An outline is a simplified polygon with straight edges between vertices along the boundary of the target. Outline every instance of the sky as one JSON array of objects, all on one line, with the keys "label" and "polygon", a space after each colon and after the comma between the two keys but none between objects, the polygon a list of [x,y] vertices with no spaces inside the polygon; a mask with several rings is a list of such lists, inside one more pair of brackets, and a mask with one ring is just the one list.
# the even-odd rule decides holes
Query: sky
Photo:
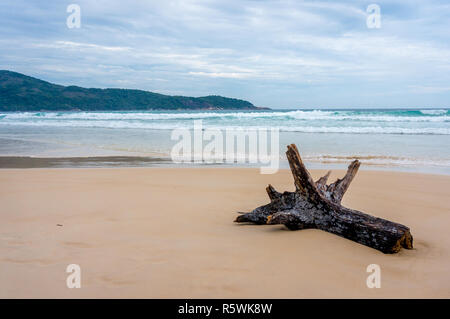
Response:
[{"label": "sky", "polygon": [[[351,108],[450,107],[450,0],[333,1],[179,0],[175,1],[131,0],[46,0],[1,0],[0,5],[0,68],[22,73],[58,84],[105,88],[110,87],[148,90],[164,94],[192,96],[220,95],[248,100],[257,106],[276,108]],[[78,4],[80,9],[80,28],[69,28],[67,7],[71,4]],[[367,7],[375,3],[380,9],[379,28],[368,27],[367,19],[373,22],[373,11],[367,12]]]}]

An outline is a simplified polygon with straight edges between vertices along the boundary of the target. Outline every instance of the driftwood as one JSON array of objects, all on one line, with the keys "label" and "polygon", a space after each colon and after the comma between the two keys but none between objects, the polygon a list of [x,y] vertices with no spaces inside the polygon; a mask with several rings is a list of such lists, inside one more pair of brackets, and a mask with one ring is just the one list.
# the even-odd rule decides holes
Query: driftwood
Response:
[{"label": "driftwood", "polygon": [[335,234],[386,253],[396,253],[402,248],[413,249],[413,239],[408,227],[403,225],[379,218],[342,206],[341,201],[351,182],[359,169],[360,163],[357,159],[351,163],[345,176],[332,184],[326,185],[330,172],[314,182],[303,163],[295,144],[290,144],[286,153],[295,183],[296,191],[279,193],[270,184],[266,189],[271,202],[266,205],[259,207],[248,213],[244,213],[236,218],[235,223],[247,222],[257,224],[283,224],[292,230],[312,228],[319,229]]}]

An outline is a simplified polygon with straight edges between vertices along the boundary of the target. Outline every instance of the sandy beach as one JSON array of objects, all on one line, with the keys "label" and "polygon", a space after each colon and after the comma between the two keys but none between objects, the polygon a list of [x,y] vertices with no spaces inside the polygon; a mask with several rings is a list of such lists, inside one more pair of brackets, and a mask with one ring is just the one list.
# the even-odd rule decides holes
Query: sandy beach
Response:
[{"label": "sandy beach", "polygon": [[[248,211],[269,201],[264,188],[269,182],[281,191],[294,189],[292,177],[287,169],[273,175],[261,175],[257,169],[243,168],[98,168],[90,169],[0,169],[0,298],[395,298],[450,298],[450,176],[360,170],[343,201],[343,205],[410,226],[416,248],[389,255],[319,230],[288,231],[284,226],[240,225],[233,223],[238,211]],[[80,264],[82,288],[69,290],[66,285],[66,267],[70,264]],[[378,264],[381,268],[381,289],[369,289],[366,285],[368,264]],[[343,171],[333,171],[331,179],[342,176]],[[311,172],[315,178],[325,172],[316,170]]]}]

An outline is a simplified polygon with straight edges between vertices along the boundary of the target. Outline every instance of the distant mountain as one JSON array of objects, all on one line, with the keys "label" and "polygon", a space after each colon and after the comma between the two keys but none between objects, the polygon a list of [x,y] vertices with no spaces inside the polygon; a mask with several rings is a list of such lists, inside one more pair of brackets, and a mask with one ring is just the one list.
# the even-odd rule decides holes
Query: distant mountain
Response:
[{"label": "distant mountain", "polygon": [[107,89],[85,88],[74,86],[63,86],[54,84],[18,73],[4,70],[0,70],[0,111],[103,111],[126,110],[244,110],[260,109],[248,101],[218,96],[195,97],[171,96],[141,90],[121,89]]}]

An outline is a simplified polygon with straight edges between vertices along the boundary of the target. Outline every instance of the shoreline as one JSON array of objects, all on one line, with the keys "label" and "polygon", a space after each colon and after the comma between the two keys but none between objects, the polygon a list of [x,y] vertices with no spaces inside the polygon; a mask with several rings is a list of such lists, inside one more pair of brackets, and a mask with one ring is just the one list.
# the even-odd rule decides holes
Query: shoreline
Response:
[{"label": "shoreline", "polygon": [[44,157],[22,156],[0,156],[0,169],[21,169],[44,168],[85,168],[92,167],[96,168],[109,167],[143,167],[143,165],[161,164],[170,162],[169,159],[157,157],[131,156],[93,156],[61,157]]},{"label": "shoreline", "polygon": [[[259,164],[239,163],[174,163],[170,157],[117,155],[112,156],[81,156],[59,157],[21,156],[0,156],[0,170],[9,169],[20,169],[81,168],[146,168],[155,167],[178,168],[245,168],[250,169],[255,168],[259,168]],[[318,170],[341,170],[346,169],[349,163],[354,159],[359,159],[361,162],[361,170],[372,171],[379,171],[396,172],[450,176],[450,171],[445,167],[433,166],[382,164],[366,162],[364,158],[356,157],[347,157],[343,160],[338,162],[329,160],[319,161],[310,160],[306,157],[304,161],[309,169]],[[288,161],[283,159],[280,162],[280,170],[289,169]]]},{"label": "shoreline", "polygon": [[[19,298],[305,298],[450,298],[450,236],[446,228],[450,223],[450,176],[360,170],[343,200],[342,205],[409,226],[414,237],[414,249],[388,255],[337,236],[318,230],[289,231],[283,226],[240,225],[233,223],[238,211],[248,211],[269,202],[264,188],[270,183],[279,191],[292,191],[294,187],[290,171],[284,169],[273,175],[261,175],[255,168],[181,168],[154,167],[150,168],[126,168],[8,169],[0,170],[0,214],[2,221],[0,228],[0,282],[2,286],[0,297]],[[79,264],[82,270],[82,289],[66,288],[66,266],[73,263]],[[367,264],[379,264],[382,272],[382,288],[370,289],[366,287]],[[332,171],[330,182],[344,175],[344,170]],[[314,179],[324,174],[326,170],[311,170]]]}]

